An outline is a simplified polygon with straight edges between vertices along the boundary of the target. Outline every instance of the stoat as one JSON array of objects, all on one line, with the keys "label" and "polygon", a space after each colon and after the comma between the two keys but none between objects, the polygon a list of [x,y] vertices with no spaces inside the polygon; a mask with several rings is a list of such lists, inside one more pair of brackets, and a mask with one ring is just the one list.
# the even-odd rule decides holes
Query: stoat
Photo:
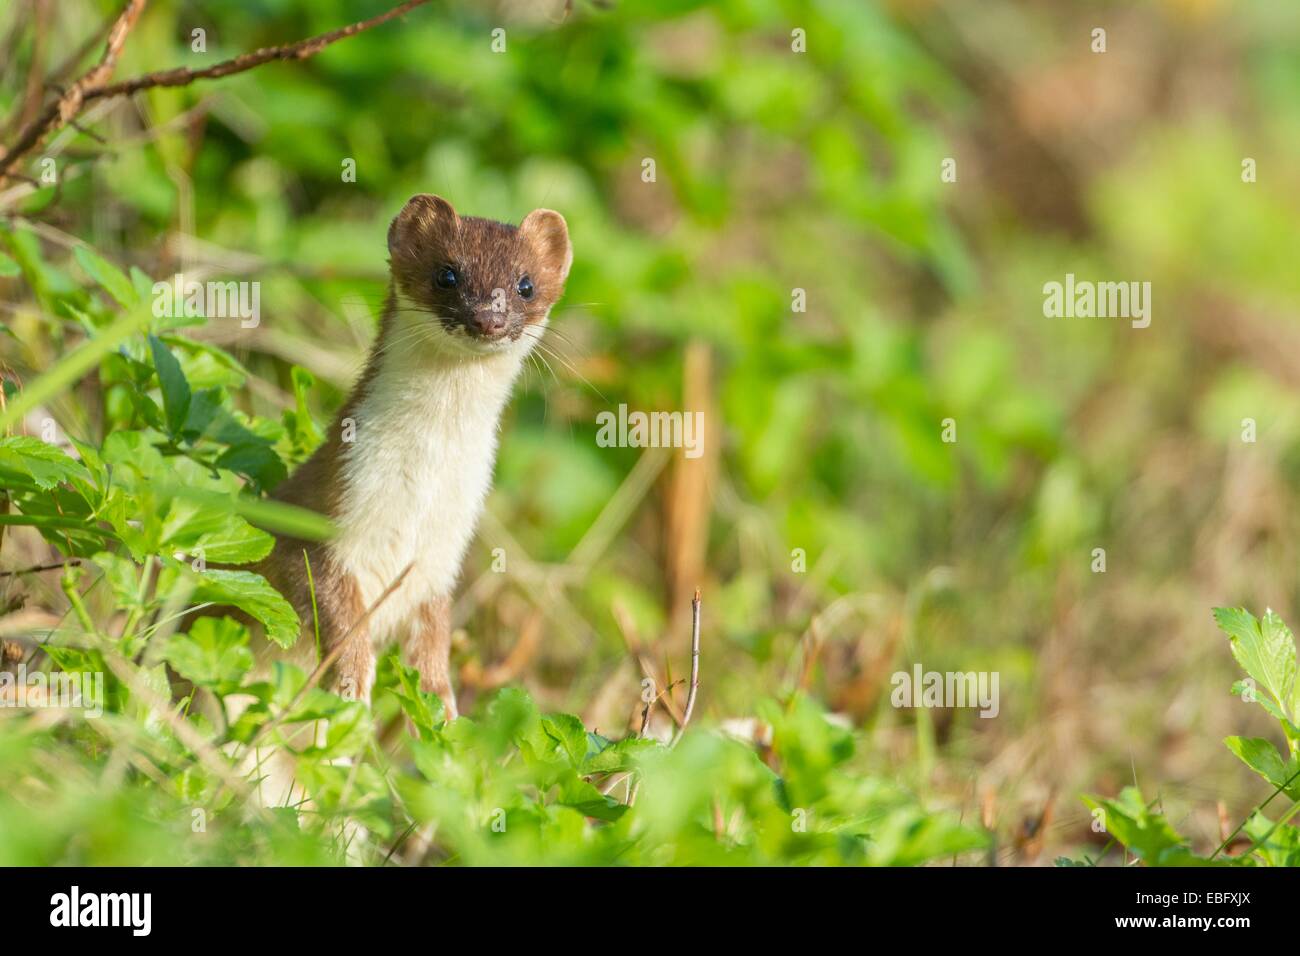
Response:
[{"label": "stoat", "polygon": [[[274,498],[328,515],[337,524],[337,537],[320,544],[282,537],[257,569],[294,604],[304,625],[300,639],[286,655],[309,672],[316,664],[316,639],[307,561],[314,585],[322,656],[347,637],[331,673],[334,690],[367,701],[374,683],[376,653],[389,642],[400,641],[404,659],[420,672],[422,689],[439,694],[451,718],[457,713],[449,665],[451,596],[491,482],[500,416],[523,361],[543,334],[550,310],[562,294],[573,257],[566,222],[558,212],[538,208],[516,226],[460,214],[444,198],[422,194],[410,199],[388,229],[391,281],[379,333],[361,376],[317,451],[276,490]],[[359,628],[356,624],[409,564],[408,576]]]}]

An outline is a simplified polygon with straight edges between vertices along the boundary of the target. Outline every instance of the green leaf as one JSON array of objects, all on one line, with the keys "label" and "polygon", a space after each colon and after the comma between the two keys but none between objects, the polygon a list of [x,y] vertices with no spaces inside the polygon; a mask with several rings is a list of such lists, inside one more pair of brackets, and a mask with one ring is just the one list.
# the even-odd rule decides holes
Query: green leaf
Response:
[{"label": "green leaf", "polygon": [[1283,716],[1294,722],[1296,716],[1293,711],[1297,666],[1295,643],[1289,628],[1274,612],[1268,609],[1262,619],[1257,619],[1244,609],[1215,608],[1213,613],[1218,626],[1228,635],[1233,655],[1247,674],[1272,695]]},{"label": "green leaf", "polygon": [[1192,854],[1187,840],[1174,830],[1162,813],[1150,810],[1137,787],[1126,787],[1116,800],[1084,797],[1084,801],[1091,809],[1104,809],[1104,823],[1106,830],[1131,853],[1149,866],[1175,866],[1208,865],[1209,861]]},{"label": "green leaf", "polygon": [[402,664],[396,656],[391,660],[399,682],[391,691],[414,726],[420,740],[433,740],[445,720],[444,705],[435,693],[421,691],[419,687],[420,676],[416,669]]},{"label": "green leaf", "polygon": [[20,420],[32,409],[42,404],[72,384],[96,365],[99,361],[138,329],[148,323],[151,315],[147,309],[137,309],[123,315],[98,335],[82,344],[16,395],[0,413],[0,432]]},{"label": "green leaf", "polygon": [[[256,498],[246,494],[221,499],[227,507],[255,526],[280,534],[302,540],[321,541],[330,539],[337,532],[329,517],[310,510],[278,501]],[[211,501],[217,497],[213,493],[178,485],[171,485],[166,488],[172,494],[178,497],[193,497]]]},{"label": "green leaf", "polygon": [[0,470],[16,474],[31,479],[41,490],[48,490],[62,482],[78,480],[89,481],[89,475],[83,466],[58,448],[31,436],[0,437]]},{"label": "green leaf", "polygon": [[1284,788],[1287,795],[1295,800],[1300,800],[1300,778],[1292,780],[1300,769],[1294,758],[1287,762],[1271,742],[1262,738],[1245,738],[1237,736],[1231,736],[1224,739],[1225,745],[1247,765],[1275,787]]},{"label": "green leaf", "polygon": [[180,430],[181,434],[190,441],[196,441],[207,430],[214,419],[222,410],[222,390],[218,388],[209,388],[193,392],[185,421]]},{"label": "green leaf", "polygon": [[1246,822],[1243,831],[1256,846],[1256,851],[1268,866],[1283,867],[1300,867],[1300,828],[1293,826],[1276,826],[1274,822],[1260,812],[1255,812]]},{"label": "green leaf", "polygon": [[197,496],[178,496],[172,500],[162,528],[162,541],[174,548],[192,555],[202,554],[205,561],[232,564],[247,564],[264,558],[274,547],[273,536],[250,525],[233,510],[229,499],[219,496]]},{"label": "green leaf", "polygon": [[222,696],[238,689],[243,678],[254,667],[254,656],[249,647],[249,633],[246,627],[230,618],[200,617],[191,627],[188,634],[175,635],[166,643],[164,657],[178,673],[194,683],[211,689]]},{"label": "green leaf", "polygon": [[573,715],[565,714],[553,714],[542,717],[542,726],[546,734],[555,743],[557,750],[565,754],[570,764],[576,768],[582,765],[586,758],[588,747],[588,739],[586,730],[580,719]]},{"label": "green leaf", "polygon": [[561,783],[558,789],[556,803],[576,810],[589,817],[611,822],[618,820],[628,810],[628,806],[613,798],[602,794],[596,787],[573,774]]},{"label": "green leaf", "polygon": [[197,575],[197,583],[191,599],[195,603],[212,603],[219,606],[234,606],[258,620],[265,627],[267,638],[283,648],[290,648],[300,636],[300,623],[297,613],[285,598],[262,576],[251,572],[220,569],[210,569]]},{"label": "green leaf", "polygon": [[[299,751],[300,756],[328,760],[355,755],[365,749],[374,738],[373,722],[368,708],[361,701],[345,700],[314,687],[313,694],[320,694],[333,699],[330,710],[326,717],[324,741],[315,741]],[[297,722],[299,711],[287,717],[286,722]]]},{"label": "green leaf", "polygon": [[192,397],[190,387],[177,360],[164,343],[155,336],[151,334],[148,339],[161,388],[169,435],[179,435],[186,422]]},{"label": "green leaf", "polygon": [[197,341],[178,334],[166,333],[158,335],[164,343],[175,349],[187,380],[193,389],[217,387],[240,388],[249,377],[249,372],[238,360],[220,348],[210,343]]},{"label": "green leaf", "polygon": [[297,457],[305,458],[320,444],[324,436],[309,412],[308,400],[310,389],[315,385],[315,378],[306,370],[296,365],[292,367],[291,375],[295,398],[295,409],[285,409],[282,415],[282,420]]},{"label": "green leaf", "polygon": [[19,265],[10,257],[4,253],[0,253],[0,278],[8,278],[17,276],[22,273]]},{"label": "green leaf", "polygon": [[139,301],[132,281],[116,267],[104,259],[88,246],[78,245],[74,251],[74,256],[85,272],[99,285],[103,288],[123,307],[132,307]]},{"label": "green leaf", "polygon": [[99,650],[59,646],[51,644],[43,646],[43,650],[64,673],[103,673],[109,671]]},{"label": "green leaf", "polygon": [[654,739],[630,737],[590,753],[582,764],[580,772],[584,775],[599,773],[618,773],[633,769],[636,765],[637,760],[642,754],[660,749],[662,745]]},{"label": "green leaf", "polygon": [[144,609],[145,605],[140,601],[140,566],[129,558],[102,550],[91,557],[91,561],[100,568],[119,607],[127,610]]},{"label": "green leaf", "polygon": [[40,303],[46,310],[53,311],[57,302],[65,299],[79,290],[79,286],[61,270],[47,262],[43,257],[40,239],[30,227],[25,224],[9,233],[0,232],[0,241],[5,242],[11,254],[22,270],[25,279]]},{"label": "green leaf", "polygon": [[153,295],[154,283],[151,277],[135,266],[131,266],[129,272],[130,280],[135,294],[138,301],[150,300]]},{"label": "green leaf", "polygon": [[270,444],[259,440],[230,446],[217,460],[218,467],[225,468],[253,479],[262,488],[267,489],[272,488],[287,475],[287,469]]},{"label": "green leaf", "polygon": [[1261,696],[1254,678],[1250,678],[1243,680],[1235,681],[1229,690],[1232,694],[1250,702],[1257,703],[1271,715],[1285,726],[1291,726],[1289,721],[1276,702],[1266,695]]},{"label": "green leaf", "polygon": [[902,806],[896,808],[878,825],[871,830],[866,862],[871,865],[915,866],[938,857],[955,855],[987,847],[988,839],[986,834],[962,825],[955,816],[926,812],[918,806]]}]

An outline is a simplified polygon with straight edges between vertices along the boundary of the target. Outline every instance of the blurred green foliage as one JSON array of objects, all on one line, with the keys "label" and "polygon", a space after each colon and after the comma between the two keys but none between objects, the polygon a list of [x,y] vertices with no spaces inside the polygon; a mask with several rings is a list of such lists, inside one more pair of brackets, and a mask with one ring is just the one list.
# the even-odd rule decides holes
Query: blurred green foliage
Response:
[{"label": "blurred green foliage", "polygon": [[[520,678],[533,696],[469,688],[473,720],[429,725],[394,754],[367,753],[353,779],[319,753],[306,760],[328,811],[310,833],[230,819],[185,850],[201,861],[332,860],[344,810],[379,840],[442,819],[435,860],[597,862],[918,862],[976,846],[942,807],[997,830],[1003,852],[1031,856],[1019,831],[1058,791],[1119,790],[1136,765],[1189,807],[1256,805],[1217,739],[1264,723],[1222,692],[1232,665],[1205,622],[1211,604],[1297,608],[1300,296],[1294,265],[1299,129],[1294,11],[1174,0],[1110,14],[1111,52],[1088,52],[1090,19],[1066,4],[989,3],[978,19],[956,3],[635,0],[615,5],[437,2],[304,61],[136,98],[85,119],[108,143],[75,131],[52,146],[61,180],[8,197],[0,230],[1,360],[13,419],[0,458],[11,514],[45,538],[5,530],[6,568],[77,554],[92,563],[63,582],[27,578],[26,600],[60,616],[50,648],[98,635],[148,672],[164,659],[231,691],[244,663],[236,630],[170,636],[172,618],[206,581],[175,555],[200,547],[236,564],[309,517],[269,511],[257,496],[307,455],[359,369],[383,297],[386,223],[412,192],[437,191],[467,213],[515,221],[540,205],[565,213],[577,256],[541,368],[522,385],[506,426],[484,540],[467,561],[458,661],[465,676],[505,659],[536,612],[546,639]],[[67,725],[0,737],[0,767],[36,767],[30,789],[5,793],[0,850],[21,861],[145,861],[217,787],[188,749],[122,695],[103,731]],[[756,715],[774,729],[775,774],[745,747],[702,729],[673,750],[647,747],[638,805],[611,820],[581,782],[608,742],[635,732],[639,709],[624,628],[639,634],[667,675],[683,670],[682,587],[706,592],[703,723]],[[131,37],[117,75],[218,59],[330,29],[383,10],[379,0],[262,0],[237,5],[153,4]],[[634,408],[710,407],[708,478],[692,493],[686,464],[671,460],[638,485],[638,450],[597,448],[595,414],[624,402]],[[160,323],[144,310],[150,284],[180,271],[262,284],[262,325]],[[920,660],[929,669],[1000,671],[1005,702],[996,722],[962,710],[901,712],[888,707],[888,674]],[[1065,274],[1153,282],[1154,325],[1043,318],[1041,288]],[[19,110],[33,43],[19,3],[1,12],[0,116]],[[72,54],[116,3],[64,0],[46,38],[59,57]],[[514,573],[493,591],[471,590],[506,535]],[[219,582],[271,623],[284,611],[245,578]],[[418,705],[389,668],[376,716]],[[1049,841],[1095,840],[1085,813],[1061,819]],[[70,458],[32,446],[48,413]],[[570,720],[538,711],[579,711],[593,732],[584,751]],[[1216,843],[1213,807],[1197,817],[1196,842]],[[499,806],[509,822],[505,840],[480,826]],[[137,746],[170,786],[124,756]],[[790,831],[792,809],[810,809],[808,833]],[[693,380],[682,356],[692,349],[708,358]],[[1242,157],[1258,161],[1258,182],[1242,183]],[[491,30],[505,24],[507,52],[492,52]],[[256,716],[286,704],[268,687]],[[1258,423],[1258,442],[1241,442],[1242,419]],[[677,521],[705,514],[692,542]],[[944,158],[957,158],[957,182],[939,177]],[[146,567],[169,577],[146,596]]]}]

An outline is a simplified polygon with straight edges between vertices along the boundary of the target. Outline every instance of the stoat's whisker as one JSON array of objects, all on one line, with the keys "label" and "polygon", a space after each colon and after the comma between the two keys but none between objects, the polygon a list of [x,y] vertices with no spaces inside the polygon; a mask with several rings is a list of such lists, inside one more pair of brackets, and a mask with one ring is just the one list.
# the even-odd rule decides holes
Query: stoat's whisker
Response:
[{"label": "stoat's whisker", "polygon": [[408,330],[404,330],[401,334],[395,335],[389,340],[379,345],[374,349],[373,353],[376,358],[382,358],[394,350],[401,351],[413,345],[426,345],[433,342],[437,333],[432,329],[424,327],[418,327]]},{"label": "stoat's whisker", "polygon": [[396,347],[404,347],[415,342],[428,341],[430,329],[418,325],[397,331],[387,340],[377,344],[376,354],[381,355]]},{"label": "stoat's whisker", "polygon": [[544,354],[536,350],[529,352],[529,357],[534,363],[538,364],[540,375],[542,364],[549,371],[554,381],[558,384],[559,380],[553,368],[547,360]]},{"label": "stoat's whisker", "polygon": [[557,329],[548,327],[550,336],[576,350],[580,350],[580,346],[576,343],[565,333]]},{"label": "stoat's whisker", "polygon": [[609,399],[567,359],[541,340],[540,334],[534,337],[535,347],[556,360],[584,384],[591,389],[605,402]]}]

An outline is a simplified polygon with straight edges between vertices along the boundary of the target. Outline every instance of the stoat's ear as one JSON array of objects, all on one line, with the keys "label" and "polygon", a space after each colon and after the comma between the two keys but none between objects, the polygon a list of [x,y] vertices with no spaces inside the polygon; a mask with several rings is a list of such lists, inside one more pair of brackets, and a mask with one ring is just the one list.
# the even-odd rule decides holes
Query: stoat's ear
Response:
[{"label": "stoat's ear", "polygon": [[396,255],[399,250],[416,248],[456,231],[459,222],[457,214],[451,204],[441,197],[429,194],[417,194],[409,200],[391,224],[388,233],[388,246],[390,255]]},{"label": "stoat's ear", "polygon": [[566,222],[562,215],[550,209],[537,209],[530,213],[519,226],[519,230],[532,244],[545,267],[553,272],[561,283],[567,278],[573,259],[573,255]]}]

